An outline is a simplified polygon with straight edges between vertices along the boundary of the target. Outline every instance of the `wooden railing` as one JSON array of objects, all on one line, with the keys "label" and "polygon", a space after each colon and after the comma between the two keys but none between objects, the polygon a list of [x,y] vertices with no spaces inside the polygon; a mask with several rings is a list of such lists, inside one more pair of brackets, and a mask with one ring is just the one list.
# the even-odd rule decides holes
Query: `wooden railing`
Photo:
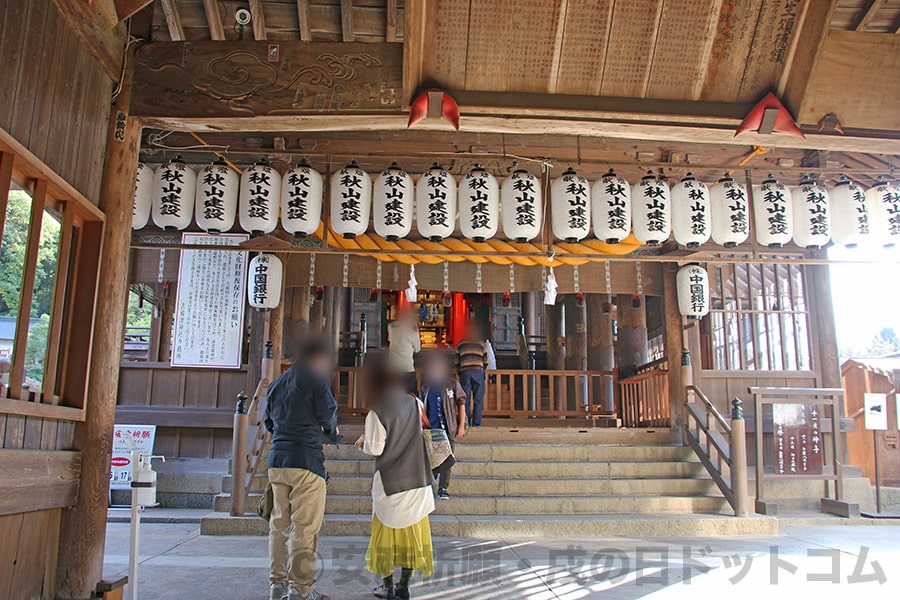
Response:
[{"label": "wooden railing", "polygon": [[747,516],[749,502],[748,493],[745,431],[741,401],[737,399],[733,400],[733,409],[730,422],[724,418],[704,393],[694,385],[686,386],[688,398],[685,404],[686,413],[684,427],[686,440],[708,472],[734,511],[736,516]]},{"label": "wooden railing", "polygon": [[[615,405],[611,383],[613,374],[608,372],[591,372],[568,370],[553,371],[543,370],[491,370],[486,373],[486,393],[484,405],[484,415],[490,417],[528,418],[533,417],[585,417],[593,415],[615,415]],[[368,410],[370,400],[362,391],[359,383],[362,369],[355,367],[340,367],[335,373],[332,380],[332,390],[342,414],[364,415]]]},{"label": "wooden railing", "polygon": [[265,427],[266,399],[269,384],[274,376],[275,362],[270,353],[263,358],[262,374],[263,378],[258,385],[248,406],[246,395],[240,394],[234,416],[232,458],[231,494],[232,499],[231,516],[244,516],[249,492],[261,463],[261,459],[269,434]]},{"label": "wooden railing", "polygon": [[671,413],[668,382],[668,361],[664,358],[639,367],[637,374],[619,381],[619,391],[622,421],[624,427],[669,427],[671,422]]}]

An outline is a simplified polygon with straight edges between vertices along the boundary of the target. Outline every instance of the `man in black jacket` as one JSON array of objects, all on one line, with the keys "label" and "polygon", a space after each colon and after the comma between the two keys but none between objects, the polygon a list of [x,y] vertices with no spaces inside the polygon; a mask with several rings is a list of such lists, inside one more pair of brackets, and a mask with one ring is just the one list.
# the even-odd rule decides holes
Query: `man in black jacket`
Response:
[{"label": "man in black jacket", "polygon": [[325,483],[326,472],[323,443],[337,444],[341,438],[337,425],[337,405],[330,388],[332,361],[328,346],[319,339],[311,339],[303,345],[292,368],[276,379],[268,389],[265,425],[272,437],[268,463],[268,475],[273,491],[273,507],[270,520],[269,548],[270,560],[270,600],[328,600],[326,596],[315,590],[318,535],[323,522],[326,492]]}]

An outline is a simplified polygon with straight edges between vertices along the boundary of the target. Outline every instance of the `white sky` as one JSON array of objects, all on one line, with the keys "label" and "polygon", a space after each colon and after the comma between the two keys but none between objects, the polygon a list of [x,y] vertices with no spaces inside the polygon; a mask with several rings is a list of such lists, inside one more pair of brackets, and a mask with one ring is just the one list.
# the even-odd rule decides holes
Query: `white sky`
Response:
[{"label": "white sky", "polygon": [[827,251],[831,260],[843,260],[880,261],[876,263],[861,263],[833,264],[830,268],[837,334],[839,347],[866,348],[877,332],[884,327],[893,327],[900,335],[900,248],[860,247],[850,249],[834,246]]}]

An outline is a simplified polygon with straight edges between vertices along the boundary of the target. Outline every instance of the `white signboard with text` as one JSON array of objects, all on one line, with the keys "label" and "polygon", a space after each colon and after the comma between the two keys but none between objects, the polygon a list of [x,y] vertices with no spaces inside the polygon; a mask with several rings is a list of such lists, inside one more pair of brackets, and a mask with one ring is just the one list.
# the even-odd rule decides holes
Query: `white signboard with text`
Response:
[{"label": "white signboard with text", "polygon": [[152,455],[155,438],[156,425],[114,425],[114,431],[110,478],[110,489],[130,489],[133,471],[132,458],[131,452],[136,451],[148,455]]},{"label": "white signboard with text", "polygon": [[[241,366],[246,278],[247,252],[214,250],[181,250],[175,310],[173,349],[171,356],[171,366],[178,367],[237,368]],[[183,243],[192,245],[235,246],[248,239],[247,234],[223,234],[183,233]]]},{"label": "white signboard with text", "polygon": [[865,409],[864,416],[864,425],[867,430],[888,430],[888,414],[887,395],[882,393],[866,393],[864,396],[864,405]]}]

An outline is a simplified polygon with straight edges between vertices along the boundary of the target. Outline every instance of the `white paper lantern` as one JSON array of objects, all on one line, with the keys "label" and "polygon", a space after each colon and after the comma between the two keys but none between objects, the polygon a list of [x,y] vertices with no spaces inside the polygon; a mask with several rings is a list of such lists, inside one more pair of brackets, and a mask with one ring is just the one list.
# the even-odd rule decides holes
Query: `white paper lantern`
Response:
[{"label": "white paper lantern", "polygon": [[396,241],[407,236],[411,230],[413,218],[414,186],[413,180],[407,172],[403,170],[394,162],[388,169],[384,171],[376,178],[373,193],[373,217],[375,232],[388,241]]},{"label": "white paper lantern", "polygon": [[245,169],[240,179],[240,198],[239,219],[241,228],[255,236],[270,233],[277,227],[280,204],[282,179],[280,174],[270,165],[266,159],[261,159],[251,166]]},{"label": "white paper lantern", "polygon": [[789,243],[793,236],[793,203],[790,189],[769,174],[760,186],[753,186],[754,226],[756,237],[760,245],[772,248],[780,248]]},{"label": "white paper lantern", "polygon": [[198,177],[195,198],[195,212],[197,225],[205,231],[212,233],[220,233],[231,229],[236,215],[240,182],[239,176],[221,157],[200,171]]},{"label": "white paper lantern", "polygon": [[280,302],[283,274],[283,265],[279,258],[271,254],[259,254],[250,261],[247,293],[250,306],[259,310],[270,310],[276,308]]},{"label": "white paper lantern", "polygon": [[632,222],[633,232],[637,240],[644,244],[651,246],[657,246],[664,242],[669,236],[671,225],[671,199],[669,187],[665,180],[653,174],[652,170],[632,187],[632,201],[633,205]]},{"label": "white paper lantern", "polygon": [[281,206],[281,222],[285,231],[298,237],[305,237],[316,232],[320,224],[321,219],[323,196],[323,178],[321,174],[310,167],[305,160],[285,173],[282,179]]},{"label": "white paper lantern", "polygon": [[152,168],[141,162],[137,164],[134,196],[133,203],[133,215],[132,228],[136,230],[144,228],[149,222],[153,201],[154,179],[155,175]]},{"label": "white paper lantern", "polygon": [[894,181],[888,181],[880,176],[876,181],[875,185],[866,192],[870,209],[874,211],[877,216],[877,226],[881,242],[886,247],[893,247],[900,242],[900,186]]},{"label": "white paper lantern", "polygon": [[330,197],[331,203],[330,212],[332,229],[338,234],[349,240],[365,233],[368,227],[370,217],[372,194],[372,181],[368,173],[361,169],[354,160],[332,176]]},{"label": "white paper lantern", "polygon": [[541,183],[538,178],[524,169],[515,169],[511,175],[504,180],[500,190],[501,202],[501,213],[504,235],[508,238],[520,243],[524,243],[532,240],[540,234],[543,222],[543,209]]},{"label": "white paper lantern", "polygon": [[696,248],[709,241],[712,232],[711,213],[709,198],[709,190],[706,184],[696,179],[689,171],[685,177],[671,188],[672,220],[673,232],[676,242],[688,248]]},{"label": "white paper lantern", "polygon": [[593,184],[591,193],[592,205],[592,217],[595,237],[607,243],[616,244],[625,239],[630,234],[632,217],[631,186],[625,179],[617,175],[612,168],[607,173]]},{"label": "white paper lantern", "polygon": [[169,231],[182,230],[188,227],[192,222],[196,183],[196,172],[186,165],[180,155],[171,160],[157,169],[154,181],[152,212],[153,222],[159,227]]},{"label": "white paper lantern", "polygon": [[849,247],[854,247],[874,238],[872,216],[869,209],[866,193],[859,185],[842,175],[838,184],[830,190],[831,211],[833,220],[832,238],[835,243]]},{"label": "white paper lantern", "polygon": [[742,243],[749,237],[749,207],[747,191],[744,185],[735,181],[730,174],[726,175],[710,188],[710,203],[712,218],[712,238],[714,242],[728,248],[733,248]]},{"label": "white paper lantern", "polygon": [[575,243],[581,241],[589,234],[591,223],[591,187],[585,178],[577,174],[570,166],[561,176],[553,181],[550,192],[551,198],[552,228],[554,236],[569,243]]},{"label": "white paper lantern", "polygon": [[830,199],[828,190],[807,176],[804,176],[797,187],[791,189],[793,208],[793,238],[796,245],[805,248],[815,249],[823,247],[830,242],[832,233],[832,221],[830,207]]},{"label": "white paper lantern", "polygon": [[689,264],[679,269],[676,278],[676,284],[679,310],[682,315],[690,319],[699,319],[708,314],[710,307],[710,290],[708,272],[698,264]]},{"label": "white paper lantern", "polygon": [[478,164],[463,178],[458,187],[458,202],[460,217],[460,230],[465,237],[477,242],[483,242],[495,236],[499,227],[499,185],[495,177]]},{"label": "white paper lantern", "polygon": [[453,234],[457,215],[457,187],[455,178],[436,162],[431,168],[423,173],[416,184],[416,214],[417,227],[419,234],[433,242],[438,242]]}]

